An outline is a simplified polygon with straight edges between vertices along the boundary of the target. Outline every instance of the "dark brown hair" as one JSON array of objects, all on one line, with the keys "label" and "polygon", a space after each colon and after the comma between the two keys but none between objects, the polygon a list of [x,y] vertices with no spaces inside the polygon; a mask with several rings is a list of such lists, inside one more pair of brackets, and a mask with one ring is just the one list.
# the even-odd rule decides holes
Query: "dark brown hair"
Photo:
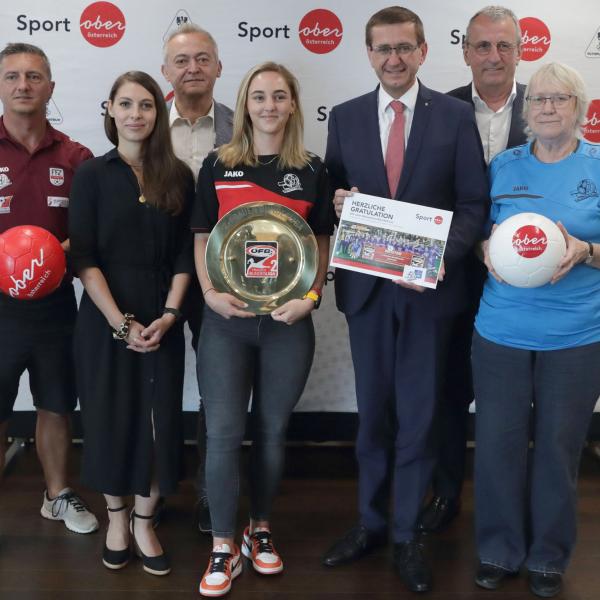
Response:
[{"label": "dark brown hair", "polygon": [[[190,175],[190,171],[186,164],[176,157],[172,147],[168,116],[166,106],[161,89],[154,79],[146,73],[139,71],[129,71],[119,76],[114,83],[110,91],[109,98],[112,104],[120,87],[126,83],[135,83],[140,85],[152,95],[156,110],[156,118],[154,128],[148,137],[144,140],[142,148],[144,193],[148,203],[166,212],[178,215],[184,207],[186,183]],[[117,147],[119,142],[118,132],[114,119],[107,110],[104,119],[104,126],[107,137]]]},{"label": "dark brown hair", "polygon": [[382,9],[373,15],[366,24],[365,33],[366,44],[370,49],[372,42],[372,28],[376,26],[385,25],[389,25],[407,23],[414,23],[417,42],[420,45],[425,42],[425,37],[423,23],[417,14],[406,8],[398,6],[392,6]]}]

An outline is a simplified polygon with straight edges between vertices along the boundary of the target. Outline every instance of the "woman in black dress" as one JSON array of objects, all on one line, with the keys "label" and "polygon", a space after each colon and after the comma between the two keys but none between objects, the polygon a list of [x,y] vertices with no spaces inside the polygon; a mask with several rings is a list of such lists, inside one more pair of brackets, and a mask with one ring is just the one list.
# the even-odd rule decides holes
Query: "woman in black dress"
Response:
[{"label": "woman in black dress", "polygon": [[[184,370],[184,341],[178,312],[193,269],[188,210],[194,194],[193,177],[187,166],[176,158],[172,150],[166,109],[159,85],[143,72],[129,72],[120,76],[111,89],[104,127],[109,140],[118,146],[103,156],[89,161],[76,172],[72,189],[69,216],[72,263],[85,288],[79,312],[75,336],[76,369],[85,438],[82,472],[83,482],[105,495],[110,518],[103,558],[104,565],[112,570],[124,567],[129,560],[130,530],[145,571],[162,576],[170,571],[169,562],[152,528],[151,519],[158,497],[173,492],[180,474],[181,426],[181,404]],[[136,496],[129,526],[125,496]]]}]

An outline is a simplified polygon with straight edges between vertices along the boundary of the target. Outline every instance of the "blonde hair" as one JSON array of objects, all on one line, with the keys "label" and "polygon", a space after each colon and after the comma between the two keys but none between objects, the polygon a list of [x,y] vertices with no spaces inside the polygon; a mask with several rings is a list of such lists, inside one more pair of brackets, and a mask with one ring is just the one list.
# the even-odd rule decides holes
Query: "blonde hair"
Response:
[{"label": "blonde hair", "polygon": [[[543,83],[551,83],[567,89],[569,93],[575,96],[576,106],[575,136],[579,138],[583,137],[581,129],[585,123],[589,102],[585,84],[580,74],[572,68],[562,63],[556,62],[550,62],[540,67],[531,77],[525,91],[525,101],[523,105],[523,120],[528,123],[529,105],[527,100],[533,87]],[[525,132],[529,140],[535,139],[535,136],[527,124]]]},{"label": "blonde hair", "polygon": [[265,62],[254,67],[246,74],[241,83],[238,92],[233,122],[233,132],[231,142],[220,147],[218,151],[218,156],[221,162],[227,167],[232,168],[237,165],[257,166],[260,164],[253,148],[253,127],[247,108],[248,93],[251,82],[258,74],[266,72],[275,72],[282,76],[290,90],[292,99],[295,104],[295,109],[289,117],[285,127],[282,145],[279,154],[278,167],[282,169],[289,168],[301,168],[307,165],[310,159],[303,142],[304,128],[304,122],[299,95],[299,85],[297,80],[294,76],[285,66],[272,62]]}]

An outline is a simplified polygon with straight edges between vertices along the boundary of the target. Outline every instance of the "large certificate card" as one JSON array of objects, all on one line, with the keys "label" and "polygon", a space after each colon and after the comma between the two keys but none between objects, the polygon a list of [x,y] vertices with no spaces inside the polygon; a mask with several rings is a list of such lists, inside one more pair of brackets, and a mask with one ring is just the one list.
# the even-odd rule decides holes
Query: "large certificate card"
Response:
[{"label": "large certificate card", "polygon": [[442,261],[453,213],[448,211],[359,193],[355,193],[345,200],[338,228],[330,265],[336,267],[391,279],[400,279],[429,288],[436,288],[438,274]]}]

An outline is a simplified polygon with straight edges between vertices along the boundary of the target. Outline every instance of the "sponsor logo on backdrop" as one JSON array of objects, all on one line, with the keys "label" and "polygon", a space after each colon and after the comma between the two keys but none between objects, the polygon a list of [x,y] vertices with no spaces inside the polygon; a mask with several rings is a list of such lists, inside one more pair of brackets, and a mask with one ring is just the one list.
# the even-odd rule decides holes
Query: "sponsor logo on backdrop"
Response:
[{"label": "sponsor logo on backdrop", "polygon": [[52,97],[48,103],[46,107],[46,118],[52,125],[59,124],[63,123],[63,117],[60,111]]},{"label": "sponsor logo on backdrop", "polygon": [[534,17],[525,17],[519,21],[522,33],[522,60],[527,61],[536,61],[543,57],[549,49],[551,41],[551,35],[549,29],[543,21]]},{"label": "sponsor logo on backdrop", "polygon": [[328,53],[336,49],[342,40],[343,32],[342,23],[335,13],[325,9],[316,9],[307,13],[300,22],[298,31],[299,39],[303,46],[313,53],[322,54]]},{"label": "sponsor logo on backdrop", "polygon": [[9,214],[10,212],[11,204],[13,196],[12,195],[10,196],[0,196],[0,214]]},{"label": "sponsor logo on backdrop", "polygon": [[462,33],[459,28],[455,28],[450,31],[450,45],[460,45],[461,49],[466,39],[466,35]]},{"label": "sponsor logo on backdrop", "polygon": [[25,14],[21,14],[17,16],[17,31],[26,31],[31,36],[40,31],[49,32],[59,32],[61,31],[70,32],[71,21],[67,18],[59,19],[45,19],[41,20],[36,18],[30,18]]},{"label": "sponsor logo on backdrop", "polygon": [[177,29],[185,24],[191,24],[192,20],[188,12],[184,9],[179,9],[172,20],[163,36],[163,41],[165,41],[171,33]]},{"label": "sponsor logo on backdrop", "polygon": [[585,53],[586,57],[591,58],[600,58],[600,26],[596,31],[589,44],[587,48]]},{"label": "sponsor logo on backdrop", "polygon": [[594,99],[590,103],[586,117],[586,121],[583,127],[583,134],[586,140],[593,143],[600,143],[600,99]]},{"label": "sponsor logo on backdrop", "polygon": [[251,43],[260,38],[271,39],[282,39],[280,38],[290,39],[290,29],[288,25],[276,26],[266,26],[250,25],[248,21],[243,21],[238,23],[238,37],[246,39],[247,38]]},{"label": "sponsor logo on backdrop", "polygon": [[86,41],[95,46],[100,47],[108,47],[114,45],[119,42],[125,33],[126,25],[125,18],[122,12],[116,5],[109,2],[101,1],[88,5],[83,11],[80,18],[80,28],[82,35]]}]

